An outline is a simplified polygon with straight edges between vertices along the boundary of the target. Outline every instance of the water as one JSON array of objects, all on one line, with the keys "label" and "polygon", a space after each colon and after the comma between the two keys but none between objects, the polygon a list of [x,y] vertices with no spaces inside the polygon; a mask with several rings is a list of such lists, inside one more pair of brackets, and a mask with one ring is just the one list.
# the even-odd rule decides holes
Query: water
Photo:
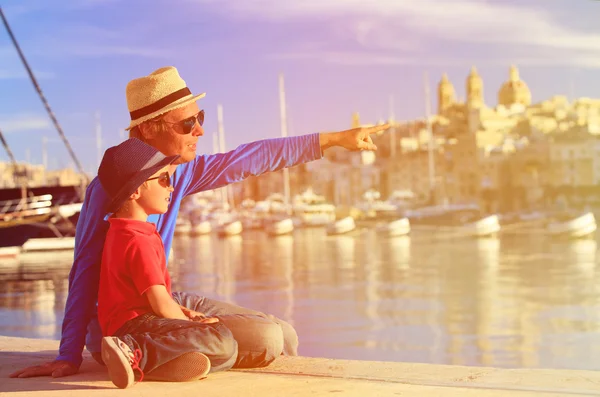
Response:
[{"label": "water", "polygon": [[[366,229],[352,236],[327,237],[321,229],[296,231],[293,237],[270,238],[257,231],[226,239],[210,236],[176,239],[174,248],[177,259],[170,266],[174,289],[194,292],[277,315],[295,325],[300,339],[300,354],[308,356],[366,360],[399,361],[516,368],[539,368],[600,369],[600,270],[597,241],[591,240],[559,242],[544,237],[524,236],[496,239],[467,240],[434,239],[423,234],[397,238],[382,238]],[[0,277],[0,335],[59,339],[70,263],[48,255],[43,264],[17,267],[6,263]]]}]

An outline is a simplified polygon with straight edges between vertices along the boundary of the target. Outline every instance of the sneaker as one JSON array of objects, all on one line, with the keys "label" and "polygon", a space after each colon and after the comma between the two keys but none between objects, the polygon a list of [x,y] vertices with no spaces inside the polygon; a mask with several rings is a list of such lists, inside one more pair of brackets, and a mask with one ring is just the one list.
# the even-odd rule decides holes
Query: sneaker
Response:
[{"label": "sneaker", "polygon": [[108,369],[109,375],[113,384],[119,388],[124,389],[134,384],[135,380],[134,369],[140,370],[141,375],[139,381],[143,380],[144,375],[139,365],[142,355],[141,351],[137,349],[133,353],[128,345],[117,337],[104,337],[102,341],[102,347],[101,351],[103,361]]},{"label": "sneaker", "polygon": [[198,380],[205,378],[211,370],[211,364],[209,358],[205,355],[199,352],[188,352],[160,366],[146,374],[146,379],[155,381],[184,382]]}]

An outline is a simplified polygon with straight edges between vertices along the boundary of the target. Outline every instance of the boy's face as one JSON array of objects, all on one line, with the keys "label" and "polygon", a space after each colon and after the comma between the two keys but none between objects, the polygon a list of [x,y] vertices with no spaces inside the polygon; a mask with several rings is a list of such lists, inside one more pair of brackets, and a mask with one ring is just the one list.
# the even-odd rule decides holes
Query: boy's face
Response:
[{"label": "boy's face", "polygon": [[143,208],[147,214],[161,214],[167,212],[169,206],[171,193],[173,188],[170,184],[170,172],[169,174],[170,167],[167,166],[151,176],[139,190],[139,198],[135,201]]}]

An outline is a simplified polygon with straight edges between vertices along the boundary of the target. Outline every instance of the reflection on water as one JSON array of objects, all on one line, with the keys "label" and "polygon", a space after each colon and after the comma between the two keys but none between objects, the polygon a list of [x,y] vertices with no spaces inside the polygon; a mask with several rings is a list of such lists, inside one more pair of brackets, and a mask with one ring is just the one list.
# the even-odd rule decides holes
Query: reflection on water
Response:
[{"label": "reflection on water", "polygon": [[[597,241],[556,241],[536,236],[474,240],[434,240],[417,236],[387,238],[366,229],[352,236],[326,236],[322,229],[296,231],[294,236],[269,237],[259,232],[250,232],[227,238],[208,236],[178,238],[175,242],[175,259],[170,266],[174,289],[190,291],[274,314],[292,323],[298,331],[301,340],[300,355],[370,360],[427,362],[451,364],[507,367],[540,367],[590,369],[600,369],[600,278]],[[66,294],[69,261],[67,257],[62,264],[24,265],[5,263],[0,268],[0,334],[58,339]]]}]

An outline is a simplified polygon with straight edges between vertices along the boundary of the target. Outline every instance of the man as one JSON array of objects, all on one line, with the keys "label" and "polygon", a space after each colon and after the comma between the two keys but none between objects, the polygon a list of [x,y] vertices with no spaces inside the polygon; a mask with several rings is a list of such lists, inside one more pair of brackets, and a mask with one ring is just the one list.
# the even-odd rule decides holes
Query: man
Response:
[{"label": "man", "polygon": [[[229,153],[196,156],[196,144],[203,131],[204,112],[200,110],[196,102],[206,94],[193,95],[174,67],[163,67],[147,76],[132,80],[127,86],[126,95],[131,118],[130,137],[136,137],[154,147],[167,156],[179,155],[176,168],[171,170],[174,189],[168,213],[150,216],[147,221],[155,223],[163,240],[167,259],[171,247],[175,224],[181,200],[186,196],[240,181],[251,175],[258,175],[322,158],[324,149],[337,146],[350,150],[377,150],[369,134],[386,129],[389,125],[326,133],[318,133],[295,137],[269,139],[242,145]],[[102,363],[99,353],[101,337],[96,314],[101,257],[108,224],[104,218],[109,199],[96,177],[88,187],[77,226],[74,264],[69,276],[69,290],[63,323],[59,355],[54,361],[16,371],[11,377],[53,376],[60,377],[75,374],[81,366],[84,343],[98,362]],[[234,367],[241,368],[266,366],[281,354],[296,355],[298,343],[296,332],[291,325],[273,316],[189,293],[174,292],[173,296],[189,319],[204,316],[215,317],[229,328],[238,344],[238,357]]]}]

